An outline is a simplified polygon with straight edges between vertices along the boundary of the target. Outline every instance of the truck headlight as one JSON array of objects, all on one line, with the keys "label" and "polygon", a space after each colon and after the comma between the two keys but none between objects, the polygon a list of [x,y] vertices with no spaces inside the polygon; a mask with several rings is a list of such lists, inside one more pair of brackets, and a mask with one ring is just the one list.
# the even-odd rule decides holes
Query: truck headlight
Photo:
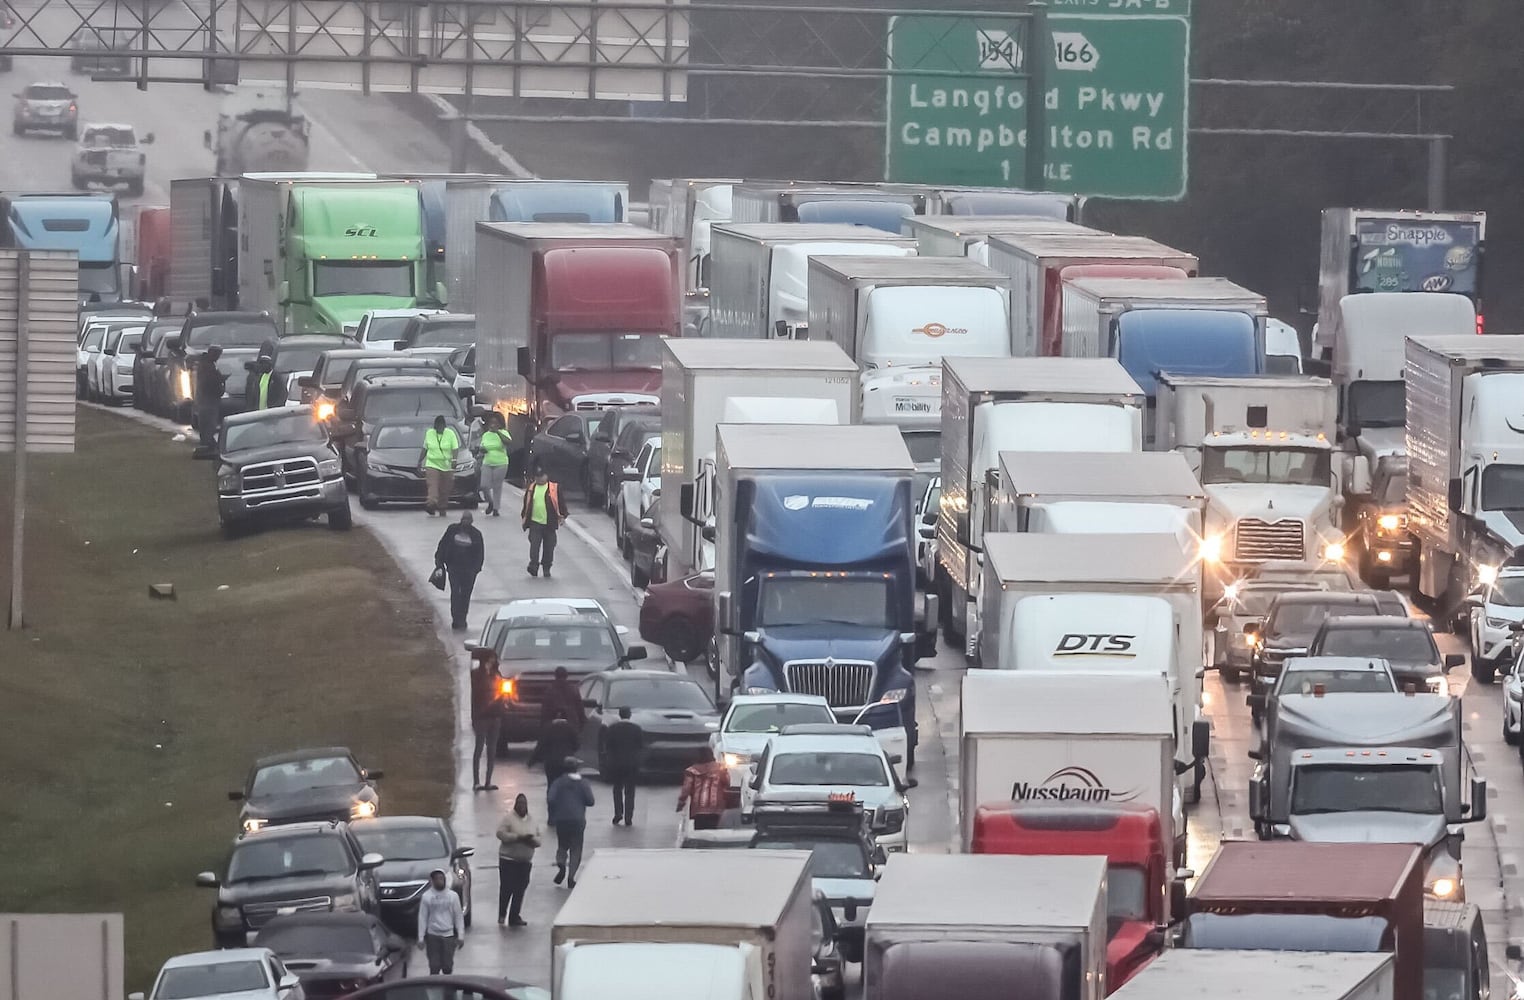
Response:
[{"label": "truck headlight", "polygon": [[188,370],[182,368],[178,374],[177,383],[180,397],[182,401],[190,401],[193,397],[191,376]]},{"label": "truck headlight", "polygon": [[341,472],[341,463],[339,459],[335,458],[322,459],[318,464],[318,470],[321,476],[327,477],[338,476]]},{"label": "truck headlight", "polygon": [[1498,574],[1498,567],[1493,565],[1484,564],[1477,567],[1477,578],[1480,583],[1484,585],[1490,585],[1496,581]]},{"label": "truck headlight", "polygon": [[351,819],[364,819],[373,818],[376,814],[377,810],[377,806],[376,802],[369,800],[357,800],[351,805],[350,814]]},{"label": "truck headlight", "polygon": [[1211,563],[1220,562],[1222,558],[1223,544],[1222,535],[1212,535],[1203,538],[1200,543],[1199,553],[1201,561]]},{"label": "truck headlight", "polygon": [[898,688],[884,692],[879,701],[882,704],[891,704],[901,702],[907,695],[909,688]]},{"label": "truck headlight", "polygon": [[1387,532],[1395,531],[1399,528],[1401,520],[1400,515],[1392,514],[1386,514],[1379,517],[1377,523],[1378,529]]},{"label": "truck headlight", "polygon": [[1446,679],[1442,676],[1433,676],[1426,679],[1426,685],[1430,694],[1448,694],[1448,687]]},{"label": "truck headlight", "polygon": [[115,361],[115,367],[119,370],[130,370],[133,365],[133,360],[130,356],[124,355],[118,355]]},{"label": "truck headlight", "polygon": [[329,400],[322,400],[315,403],[313,407],[314,418],[319,421],[325,421],[329,419],[334,415],[335,409],[335,403]]},{"label": "truck headlight", "polygon": [[1330,562],[1334,562],[1341,561],[1345,555],[1345,545],[1341,542],[1332,542],[1325,546],[1323,552],[1323,560]]},{"label": "truck headlight", "polygon": [[738,768],[746,766],[750,763],[750,756],[748,755],[731,752],[725,752],[722,756],[722,762],[726,768]]}]

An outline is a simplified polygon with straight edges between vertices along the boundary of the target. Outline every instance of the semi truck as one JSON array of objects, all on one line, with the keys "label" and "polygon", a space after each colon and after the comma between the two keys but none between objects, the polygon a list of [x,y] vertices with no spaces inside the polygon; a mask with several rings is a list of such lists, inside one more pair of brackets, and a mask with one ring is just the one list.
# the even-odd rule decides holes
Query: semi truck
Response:
[{"label": "semi truck", "polygon": [[1096,233],[1077,235],[990,235],[987,264],[1012,278],[1012,299],[1021,305],[1013,314],[1013,351],[1019,356],[1063,356],[1063,283],[1082,277],[1184,278],[1197,276],[1198,258],[1143,237]]},{"label": "semi truck", "polygon": [[1264,373],[1267,309],[1265,297],[1223,278],[1156,279],[1091,277],[1064,281],[1062,289],[1062,353],[1069,357],[1116,357],[1151,398],[1156,391],[1156,372],[1221,376],[1252,376]]},{"label": "semi truck", "polygon": [[716,225],[711,229],[713,261],[710,311],[703,335],[720,338],[783,339],[807,339],[808,316],[808,263],[810,256],[849,255],[914,256],[915,240],[866,227],[841,224],[756,223]]},{"label": "semi truck", "polygon": [[663,426],[662,495],[680,499],[685,488],[693,495],[690,512],[669,501],[660,505],[659,534],[668,548],[668,579],[677,579],[698,568],[713,568],[713,560],[704,558],[705,548],[711,549],[715,506],[712,490],[717,425],[728,417],[732,423],[743,410],[756,411],[758,401],[777,400],[800,418],[815,416],[830,423],[853,424],[857,418],[856,367],[836,345],[827,343],[676,339],[663,343],[660,400]]},{"label": "semi truck", "polygon": [[504,413],[519,451],[540,424],[572,410],[658,404],[664,339],[680,335],[679,252],[674,239],[631,224],[547,223],[478,223],[476,244],[477,394],[483,405]]},{"label": "semi truck", "polygon": [[1187,916],[1178,941],[1183,948],[1272,951],[1289,964],[1295,960],[1284,952],[1336,952],[1391,953],[1394,973],[1394,1000],[1423,1000],[1424,925],[1421,852],[1414,845],[1387,843],[1359,844],[1225,841],[1196,881],[1187,903]]},{"label": "semi truck", "polygon": [[733,178],[683,178],[679,179],[652,179],[648,195],[650,227],[677,238],[684,251],[683,287],[684,303],[684,336],[698,336],[709,315],[709,288],[712,266],[712,227],[716,224],[730,222],[732,215],[732,189],[741,180]]},{"label": "semi truck", "polygon": [[1487,1000],[1491,993],[1491,968],[1486,931],[1480,909],[1474,904],[1426,900],[1424,906],[1424,991],[1426,997],[1451,998],[1458,1000]]},{"label": "semi truck", "polygon": [[1425,850],[1425,892],[1451,901],[1465,898],[1458,824],[1482,820],[1486,814],[1486,781],[1473,776],[1463,789],[1463,772],[1467,771],[1459,699],[1443,694],[1381,693],[1282,692],[1267,712],[1264,744],[1250,754],[1258,759],[1249,787],[1250,815],[1260,838],[1286,837],[1309,841],[1362,843],[1383,841],[1417,844]]},{"label": "semi truck", "polygon": [[865,372],[903,366],[939,366],[943,357],[1010,357],[1010,280],[984,266],[965,259],[942,257],[820,256],[808,260],[808,326],[810,339],[835,341]]},{"label": "semi truck", "polygon": [[[1262,997],[1295,997],[1299,1000],[1394,1000],[1395,982],[1393,959],[1390,955],[1310,952],[1292,956],[1269,951],[1173,949],[1158,957],[1114,995],[1120,1000],[1257,1000]],[[1432,996],[1466,1000],[1465,995],[1439,991]]]},{"label": "semi truck", "polygon": [[1341,301],[1351,294],[1379,292],[1408,293],[1454,293],[1466,296],[1473,304],[1477,320],[1475,333],[1483,332],[1483,280],[1487,213],[1331,208],[1322,211],[1317,323],[1313,335],[1312,356],[1328,362],[1337,352],[1342,330]]},{"label": "semi truck", "polygon": [[291,93],[255,88],[239,88],[224,99],[219,107],[216,128],[204,133],[204,144],[215,156],[214,174],[221,177],[237,177],[247,173],[306,171],[309,162],[310,124],[293,102]]},{"label": "semi truck", "polygon": [[1167,533],[1178,539],[1184,551],[1194,551],[1200,538],[1205,495],[1185,458],[1177,453],[1061,453],[1001,452],[999,490],[991,507],[990,532],[1093,533]]},{"label": "semi truck", "polygon": [[443,293],[427,290],[428,264],[425,251],[419,183],[359,177],[250,174],[240,178],[238,196],[238,301],[240,309],[269,312],[283,333],[342,333],[371,309],[412,308]]},{"label": "semi truck", "polygon": [[121,302],[125,292],[121,271],[118,203],[114,195],[107,193],[31,193],[9,192],[0,195],[0,248],[23,250],[62,250],[75,252],[78,259],[77,301],[79,305]]},{"label": "semi truck", "polygon": [[167,206],[136,205],[128,208],[125,218],[119,220],[121,229],[121,258],[131,269],[131,276],[124,297],[136,301],[154,303],[167,294],[171,251],[171,213]]},{"label": "semi truck", "polygon": [[1211,728],[1202,711],[1203,634],[1200,588],[1195,579],[1195,555],[1182,549],[1174,535],[1157,533],[1057,535],[1026,533],[992,533],[985,535],[985,590],[982,602],[981,663],[990,669],[1025,671],[1072,671],[1078,663],[1088,672],[1117,672],[1168,677],[1173,700],[1174,770],[1187,801],[1199,801]]},{"label": "semi truck", "polygon": [[904,217],[926,213],[927,195],[923,190],[910,187],[856,183],[819,183],[803,181],[747,181],[732,187],[732,220],[738,223],[817,223],[844,224],[877,229],[899,235]]},{"label": "semi truck", "polygon": [[943,632],[949,644],[961,644],[969,658],[977,655],[978,603],[982,590],[982,535],[989,518],[988,507],[999,489],[990,476],[999,472],[998,454],[1004,450],[1075,452],[1132,452],[1141,450],[1143,397],[1137,385],[1118,363],[1109,359],[977,359],[946,358],[943,362],[941,493],[936,539],[938,565],[934,588],[939,597]]},{"label": "semi truck", "polygon": [[564,223],[605,224],[626,222],[629,202],[628,185],[621,182],[578,180],[545,180],[529,178],[504,180],[495,186],[489,200],[486,221],[505,223]]},{"label": "semi truck", "polygon": [[914,766],[917,737],[914,681],[909,669],[917,657],[935,651],[921,636],[935,621],[935,597],[917,599],[912,488],[913,463],[894,428],[875,426],[819,426],[802,435],[792,426],[721,424],[717,428],[714,607],[719,660],[715,667],[718,700],[727,701],[732,693],[752,694],[785,691],[825,697],[839,721],[870,726],[890,746],[903,746],[906,769]]},{"label": "semi truck", "polygon": [[959,765],[960,822],[963,850],[979,854],[1088,855],[1106,857],[1110,923],[1107,950],[1107,983],[1113,990],[1162,949],[1161,928],[1168,926],[1178,866],[1184,857],[1186,828],[1175,785],[1173,705],[1168,683],[1161,675],[1093,674],[1078,664],[1075,672],[972,671],[962,679]]},{"label": "semi truck", "polygon": [[988,240],[991,235],[1023,236],[1028,235],[1089,235],[1100,231],[1071,222],[1042,216],[983,216],[930,215],[907,217],[903,222],[903,232],[916,240],[919,254],[924,257],[966,257],[983,264],[988,264]]},{"label": "semi truck", "polygon": [[[1434,293],[1417,296],[1396,292],[1375,292],[1347,296],[1340,302],[1341,330],[1333,355],[1331,373],[1338,395],[1336,474],[1344,497],[1343,521],[1346,534],[1360,536],[1361,573],[1370,583],[1384,587],[1391,574],[1407,575],[1411,568],[1411,545],[1408,537],[1406,512],[1395,505],[1384,486],[1406,472],[1405,428],[1405,341],[1408,336],[1468,336],[1474,331],[1476,318],[1472,300],[1456,293]],[[1389,553],[1379,566],[1370,556],[1374,550]]]},{"label": "semi truck", "polygon": [[238,179],[226,177],[173,179],[170,184],[171,252],[169,271],[168,297],[177,309],[196,308],[215,311],[236,310],[238,303]]},{"label": "semi truck", "polygon": [[1100,1000],[1106,993],[1107,880],[1105,858],[911,854],[898,857],[885,870],[866,922],[863,991],[864,1000],[908,1000],[952,996],[974,1000],[1010,996],[1015,983],[1023,1000]]},{"label": "semi truck", "polygon": [[[1496,579],[1497,571],[1524,540],[1517,513],[1524,508],[1524,444],[1519,443],[1518,402],[1524,392],[1524,336],[1410,337],[1406,343],[1406,453],[1408,457],[1407,502],[1410,530],[1415,535],[1417,568],[1410,576],[1413,599],[1434,602],[1438,622],[1456,614],[1467,593]],[[1473,675],[1485,683],[1492,679],[1492,669],[1473,658]]]},{"label": "semi truck", "polygon": [[1346,557],[1339,498],[1332,469],[1335,405],[1334,387],[1328,380],[1311,376],[1268,376],[1253,378],[1223,378],[1159,373],[1154,446],[1183,453],[1208,495],[1201,553],[1205,600],[1215,604],[1229,585],[1264,561],[1292,562],[1314,567],[1343,563]]},{"label": "semi truck", "polygon": [[811,978],[814,935],[809,851],[780,850],[752,851],[637,850],[599,849],[584,867],[581,879],[555,917],[551,932],[553,994],[560,1000],[595,1000],[629,992],[629,983],[662,983],[661,995],[672,1000],[814,1000]]}]

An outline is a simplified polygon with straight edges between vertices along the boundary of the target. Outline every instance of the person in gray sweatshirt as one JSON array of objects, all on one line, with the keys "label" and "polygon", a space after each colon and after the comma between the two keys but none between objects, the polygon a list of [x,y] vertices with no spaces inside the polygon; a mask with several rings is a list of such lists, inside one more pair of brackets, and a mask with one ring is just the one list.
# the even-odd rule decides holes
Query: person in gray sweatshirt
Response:
[{"label": "person in gray sweatshirt", "polygon": [[421,896],[417,919],[417,939],[425,951],[431,975],[452,974],[455,952],[463,945],[464,921],[460,897],[448,887],[445,870],[437,868],[431,872],[430,883]]},{"label": "person in gray sweatshirt", "polygon": [[557,841],[556,859],[557,873],[553,880],[555,884],[567,883],[570,888],[576,888],[576,875],[582,859],[587,810],[595,804],[593,791],[580,772],[581,762],[569,757],[566,762],[566,772],[557,777],[549,787],[547,819],[556,831]]}]

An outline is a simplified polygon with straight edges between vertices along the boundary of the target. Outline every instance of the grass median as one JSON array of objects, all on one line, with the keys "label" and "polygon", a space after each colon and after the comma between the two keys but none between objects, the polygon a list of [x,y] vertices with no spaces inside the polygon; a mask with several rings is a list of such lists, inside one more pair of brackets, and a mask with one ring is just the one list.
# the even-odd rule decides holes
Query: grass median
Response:
[{"label": "grass median", "polygon": [[[124,911],[129,989],[144,989],[166,956],[210,947],[211,892],[193,887],[195,872],[219,866],[237,829],[237,806],[226,799],[258,755],[311,745],[347,744],[364,763],[387,771],[380,786],[383,813],[445,815],[453,780],[451,687],[430,614],[376,540],[361,529],[340,534],[318,524],[265,531],[230,543],[220,540],[211,463],[191,461],[188,445],[127,419],[81,408],[75,455],[32,457],[26,522],[26,629],[0,633],[0,908],[23,912]],[[0,581],[9,581],[12,484],[9,456],[0,469]],[[149,599],[150,584],[173,583],[176,600]]]}]

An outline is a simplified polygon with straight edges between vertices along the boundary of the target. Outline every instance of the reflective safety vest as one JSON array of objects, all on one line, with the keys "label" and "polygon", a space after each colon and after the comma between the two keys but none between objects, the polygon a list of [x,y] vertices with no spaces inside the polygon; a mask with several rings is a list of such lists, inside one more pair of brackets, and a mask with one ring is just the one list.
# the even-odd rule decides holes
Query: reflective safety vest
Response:
[{"label": "reflective safety vest", "polygon": [[258,384],[258,409],[263,409],[268,408],[269,387],[272,373],[267,371],[261,375]]},{"label": "reflective safety vest", "polygon": [[483,452],[483,465],[492,467],[505,466],[509,464],[507,448],[511,441],[511,436],[505,431],[492,430],[484,433],[479,441]]},{"label": "reflective safety vest", "polygon": [[430,427],[425,433],[426,467],[442,470],[449,470],[453,468],[454,457],[459,448],[459,440],[453,428],[448,427],[441,433]]}]

